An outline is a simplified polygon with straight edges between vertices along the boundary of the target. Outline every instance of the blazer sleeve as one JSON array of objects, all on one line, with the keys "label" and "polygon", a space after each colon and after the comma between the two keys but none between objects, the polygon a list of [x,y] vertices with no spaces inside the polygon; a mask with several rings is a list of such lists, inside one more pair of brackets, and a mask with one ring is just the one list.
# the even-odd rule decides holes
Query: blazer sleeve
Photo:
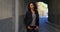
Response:
[{"label": "blazer sleeve", "polygon": [[36,18],[37,22],[36,21],[37,24],[35,25],[39,26],[39,15],[37,11],[37,20]]},{"label": "blazer sleeve", "polygon": [[29,13],[26,12],[24,19],[24,25],[27,26],[27,20],[28,16],[26,15]]}]

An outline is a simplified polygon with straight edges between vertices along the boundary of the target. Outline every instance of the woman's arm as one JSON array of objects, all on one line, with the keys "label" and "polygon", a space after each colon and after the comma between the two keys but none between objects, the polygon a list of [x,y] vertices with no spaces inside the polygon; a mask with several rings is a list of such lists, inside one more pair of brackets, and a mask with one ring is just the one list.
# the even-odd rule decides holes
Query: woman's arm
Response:
[{"label": "woman's arm", "polygon": [[35,13],[37,13],[36,17],[37,16],[36,22],[37,24],[35,25],[39,26],[39,16],[38,12]]},{"label": "woman's arm", "polygon": [[26,27],[28,25],[27,22],[28,17],[28,13],[27,11],[24,18],[24,23]]},{"label": "woman's arm", "polygon": [[37,17],[37,26],[39,26],[39,14]]}]

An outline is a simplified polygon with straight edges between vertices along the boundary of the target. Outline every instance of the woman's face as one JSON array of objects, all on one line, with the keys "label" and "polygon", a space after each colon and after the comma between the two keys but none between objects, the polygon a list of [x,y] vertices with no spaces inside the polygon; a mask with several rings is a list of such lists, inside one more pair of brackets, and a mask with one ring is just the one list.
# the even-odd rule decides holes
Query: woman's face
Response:
[{"label": "woman's face", "polygon": [[30,3],[30,9],[34,9],[34,4],[32,3]]}]

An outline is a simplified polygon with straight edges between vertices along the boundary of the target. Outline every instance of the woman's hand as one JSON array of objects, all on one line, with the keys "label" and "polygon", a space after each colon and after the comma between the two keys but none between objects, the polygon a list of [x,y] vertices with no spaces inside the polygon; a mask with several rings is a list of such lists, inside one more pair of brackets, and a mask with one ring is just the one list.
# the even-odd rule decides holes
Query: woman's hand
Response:
[{"label": "woman's hand", "polygon": [[38,30],[39,28],[39,26],[36,26],[35,30]]},{"label": "woman's hand", "polygon": [[32,30],[32,28],[30,26],[26,27],[30,30]]}]

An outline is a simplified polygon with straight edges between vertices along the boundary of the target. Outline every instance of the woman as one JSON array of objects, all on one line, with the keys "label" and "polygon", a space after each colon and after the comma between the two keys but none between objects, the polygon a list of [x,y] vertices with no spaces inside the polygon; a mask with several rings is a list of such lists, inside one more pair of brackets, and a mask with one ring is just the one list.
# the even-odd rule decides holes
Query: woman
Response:
[{"label": "woman", "polygon": [[37,8],[34,2],[30,2],[32,3],[29,3],[28,7],[28,11],[27,11],[24,19],[24,23],[26,27],[27,31],[28,32],[33,32],[31,31],[36,32],[38,32],[39,24],[39,16],[36,8]]}]

